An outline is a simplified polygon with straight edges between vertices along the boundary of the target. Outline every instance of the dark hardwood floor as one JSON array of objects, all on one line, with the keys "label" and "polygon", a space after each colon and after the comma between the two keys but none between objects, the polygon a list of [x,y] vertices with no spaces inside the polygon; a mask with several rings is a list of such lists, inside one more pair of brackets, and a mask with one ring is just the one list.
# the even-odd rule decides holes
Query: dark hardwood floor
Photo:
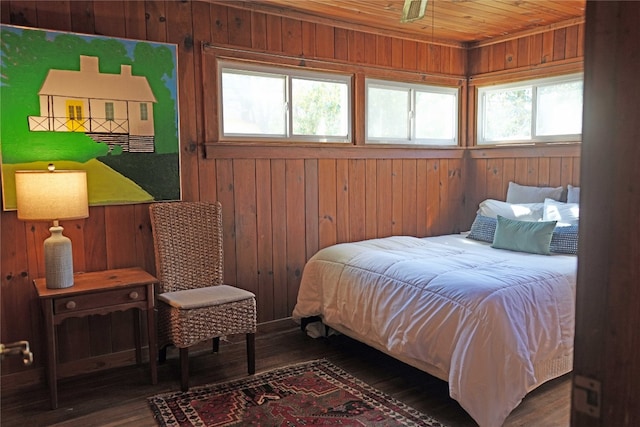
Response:
[{"label": "dark hardwood floor", "polygon": [[[146,398],[155,394],[180,390],[177,352],[169,351],[167,362],[159,366],[159,383],[154,386],[150,384],[147,365],[118,368],[87,375],[58,380],[59,409],[49,410],[48,389],[45,385],[31,386],[5,392],[1,395],[0,423],[3,427],[20,426],[156,426]],[[327,339],[313,339],[302,333],[296,324],[288,320],[260,326],[256,339],[257,373],[294,363],[321,358],[325,358],[369,384],[452,427],[464,427],[476,425],[460,406],[449,397],[446,383],[344,336],[334,336]],[[530,393],[508,418],[505,426],[524,426],[565,427],[570,425],[570,375],[565,376],[547,383]],[[238,378],[246,374],[246,365],[244,336],[233,337],[220,344],[220,353],[212,354],[205,347],[193,353],[190,363],[191,385],[199,385]]]}]

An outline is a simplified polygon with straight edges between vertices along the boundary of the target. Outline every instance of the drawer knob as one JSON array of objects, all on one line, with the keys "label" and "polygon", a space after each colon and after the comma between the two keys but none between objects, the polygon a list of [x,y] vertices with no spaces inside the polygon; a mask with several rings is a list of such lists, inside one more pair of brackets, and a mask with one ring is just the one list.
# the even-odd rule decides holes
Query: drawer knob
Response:
[{"label": "drawer knob", "polygon": [[134,299],[133,300],[137,299],[139,295],[138,292],[134,291],[132,291],[129,295],[130,299]]},{"label": "drawer knob", "polygon": [[68,301],[66,304],[66,308],[70,310],[75,309],[76,307],[76,302],[74,301]]}]

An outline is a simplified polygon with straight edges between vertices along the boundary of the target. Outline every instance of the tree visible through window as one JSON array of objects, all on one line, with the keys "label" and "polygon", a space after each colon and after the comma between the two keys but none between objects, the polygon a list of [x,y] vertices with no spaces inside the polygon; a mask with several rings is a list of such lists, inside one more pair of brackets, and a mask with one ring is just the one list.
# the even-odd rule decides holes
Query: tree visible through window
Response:
[{"label": "tree visible through window", "polygon": [[350,93],[351,77],[348,76],[226,62],[222,61],[220,68],[221,114],[222,138],[235,138],[245,136],[256,138],[318,142],[351,142],[350,120],[351,102]]},{"label": "tree visible through window", "polygon": [[348,112],[343,111],[344,107],[349,106],[347,90],[347,84],[294,78],[292,82],[292,110],[293,135],[336,136],[344,136],[348,134]]},{"label": "tree visible through window", "polygon": [[571,75],[482,88],[478,92],[478,144],[496,144],[508,142],[546,142],[576,140],[581,133],[582,121],[583,83],[581,75]]},{"label": "tree visible through window", "polygon": [[367,143],[398,144],[445,145],[457,145],[458,111],[458,89],[397,82],[366,79],[366,117]]},{"label": "tree visible through window", "polygon": [[523,140],[531,138],[532,106],[532,88],[518,88],[518,89],[498,91],[492,91],[485,94],[484,107],[486,112],[484,126],[484,137],[488,140]]}]

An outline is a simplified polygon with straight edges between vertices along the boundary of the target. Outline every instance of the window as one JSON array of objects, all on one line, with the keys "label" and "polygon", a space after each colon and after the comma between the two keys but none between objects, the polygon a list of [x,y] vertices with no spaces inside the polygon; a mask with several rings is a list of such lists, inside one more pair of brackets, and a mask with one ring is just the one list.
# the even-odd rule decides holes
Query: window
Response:
[{"label": "window", "polygon": [[149,120],[148,119],[148,107],[147,103],[141,103],[140,106],[140,120],[145,121]]},{"label": "window", "polygon": [[284,68],[271,67],[222,61],[219,66],[220,74],[221,112],[220,117],[222,138],[238,138],[245,137],[302,142],[351,142],[351,76]]},{"label": "window", "polygon": [[583,81],[581,75],[571,75],[569,76],[557,77],[482,88],[478,89],[478,144],[493,144],[515,142],[538,142],[571,141],[580,138],[582,126]]},{"label": "window", "polygon": [[82,107],[81,105],[69,105],[68,107],[68,111],[69,119],[74,120],[83,120]]},{"label": "window", "polygon": [[366,79],[366,121],[367,143],[392,144],[457,145],[458,115],[458,88],[452,88]]},{"label": "window", "polygon": [[115,116],[114,115],[114,106],[113,102],[106,102],[105,105],[105,119],[109,121],[113,121]]}]

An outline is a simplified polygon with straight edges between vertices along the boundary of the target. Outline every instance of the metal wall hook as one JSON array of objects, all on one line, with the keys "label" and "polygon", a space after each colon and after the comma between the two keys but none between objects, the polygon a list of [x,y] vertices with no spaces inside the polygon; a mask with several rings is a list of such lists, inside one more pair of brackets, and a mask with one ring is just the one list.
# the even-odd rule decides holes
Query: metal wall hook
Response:
[{"label": "metal wall hook", "polygon": [[21,356],[23,360],[24,365],[31,365],[33,362],[33,354],[30,350],[29,343],[28,341],[18,341],[13,343],[5,344],[0,343],[0,359],[4,359],[5,355],[8,356]]}]

